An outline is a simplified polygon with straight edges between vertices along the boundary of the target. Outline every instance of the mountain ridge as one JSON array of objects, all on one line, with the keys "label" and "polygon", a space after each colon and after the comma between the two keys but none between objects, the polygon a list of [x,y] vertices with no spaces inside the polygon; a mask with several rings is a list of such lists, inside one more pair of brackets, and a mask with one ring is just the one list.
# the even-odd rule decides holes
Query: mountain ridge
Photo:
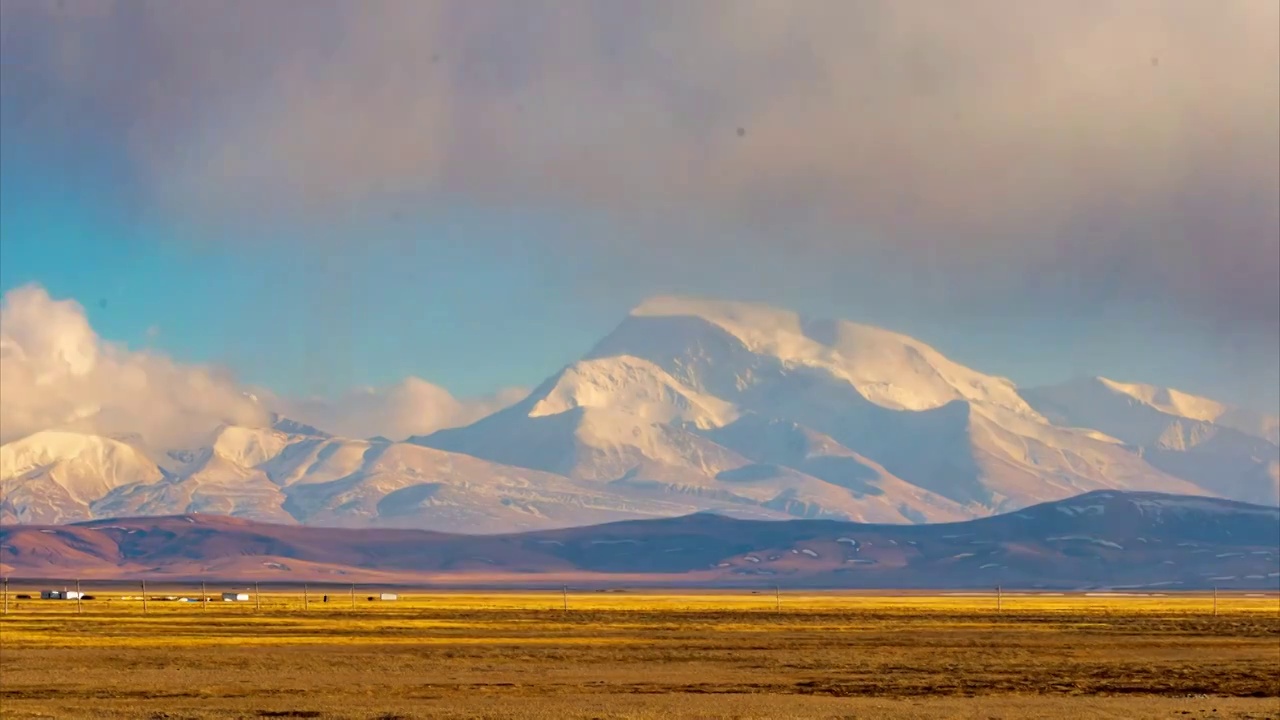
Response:
[{"label": "mountain ridge", "polygon": [[653,585],[942,588],[1012,586],[1070,589],[1104,586],[1146,587],[1170,590],[1208,587],[1280,589],[1280,509],[1217,499],[1164,494],[1099,491],[976,520],[922,525],[848,523],[834,520],[758,521],[707,513],[503,535],[467,535],[403,529],[357,530],[263,523],[206,514],[100,520],[70,525],[0,527],[0,572],[25,577],[116,579],[370,582],[451,585],[535,586],[553,581],[636,586]]},{"label": "mountain ridge", "polygon": [[[342,438],[273,413],[268,427],[219,426],[203,446],[156,451],[140,437],[43,443],[26,438],[0,447],[0,457],[24,456],[26,464],[0,463],[0,522],[63,522],[130,513],[226,512],[251,518],[348,527],[410,527],[491,532],[571,526],[616,519],[659,517],[705,510],[769,519],[797,517],[908,523],[975,518],[1095,490],[1152,490],[1280,504],[1280,444],[1269,439],[1279,421],[1175,390],[1100,378],[1030,389],[954,362],[926,343],[892,331],[840,320],[817,319],[764,305],[666,296],[644,301],[579,359],[550,376],[520,401],[466,425],[400,441]],[[126,462],[123,476],[105,459],[66,450],[107,444]]]}]

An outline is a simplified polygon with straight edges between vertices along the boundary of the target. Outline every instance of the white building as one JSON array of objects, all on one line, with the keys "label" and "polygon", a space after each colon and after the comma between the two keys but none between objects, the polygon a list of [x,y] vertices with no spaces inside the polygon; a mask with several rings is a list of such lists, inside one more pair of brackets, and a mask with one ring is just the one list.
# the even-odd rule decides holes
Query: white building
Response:
[{"label": "white building", "polygon": [[394,593],[380,593],[380,600],[385,601],[394,601],[398,599],[398,595]]},{"label": "white building", "polygon": [[76,591],[61,590],[41,590],[41,599],[68,600],[82,599],[84,594]]},{"label": "white building", "polygon": [[222,600],[229,602],[246,602],[250,600],[250,597],[248,593],[224,592],[222,595]]}]

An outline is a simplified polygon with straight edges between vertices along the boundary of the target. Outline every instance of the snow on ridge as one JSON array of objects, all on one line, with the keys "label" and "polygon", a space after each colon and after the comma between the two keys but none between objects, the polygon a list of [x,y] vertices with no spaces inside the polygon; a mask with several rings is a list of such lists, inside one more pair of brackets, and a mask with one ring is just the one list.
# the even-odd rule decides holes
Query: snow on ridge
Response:
[{"label": "snow on ridge", "polygon": [[704,429],[723,426],[737,418],[737,411],[733,404],[683,385],[664,370],[648,360],[630,356],[613,356],[582,361],[568,367],[528,412],[529,418],[559,414],[579,407],[608,409],[624,412],[649,422],[664,423],[683,422]]},{"label": "snow on ridge", "polygon": [[249,428],[240,426],[226,425],[219,429],[212,447],[214,453],[238,465],[246,467],[255,467],[277,456],[290,442],[289,435],[270,428]]},{"label": "snow on ridge", "polygon": [[[187,509],[267,514],[274,521],[293,513],[300,522],[375,521],[399,512],[394,501],[409,498],[415,523],[455,522],[461,506],[484,513],[546,512],[549,524],[587,523],[624,517],[724,510],[729,503],[746,504],[771,518],[787,512],[761,504],[777,496],[804,513],[839,511],[856,520],[916,515],[932,521],[970,501],[963,517],[1050,501],[1069,493],[1105,488],[1201,492],[1169,469],[1109,435],[1103,448],[1100,430],[1066,428],[1039,415],[1008,380],[966,368],[907,335],[839,320],[819,320],[758,304],[659,296],[637,306],[632,317],[681,317],[680,322],[624,322],[616,337],[551,379],[495,420],[456,430],[444,441],[372,446],[366,441],[299,436],[266,428],[225,427],[180,466],[159,468],[135,447],[144,476],[165,479],[153,488],[86,485],[70,495],[94,502],[72,505],[52,483],[86,483],[101,472],[87,455],[78,476],[63,472],[82,458],[39,474],[0,476],[30,494],[58,495],[58,517]],[[973,500],[954,500],[929,482],[950,460],[981,454],[991,460],[972,470]],[[749,415],[794,426],[803,448],[783,457],[787,444],[751,455],[780,431],[717,432]],[[1144,513],[1241,510],[1206,499],[1143,497],[1133,503]],[[1057,506],[1065,516],[1133,510],[1114,491]],[[1184,412],[1217,412],[1188,395],[1126,388]],[[14,447],[0,452],[0,468],[13,470]],[[775,474],[725,473],[774,467]],[[607,496],[608,515],[597,512],[598,498]],[[563,415],[559,420],[529,422],[530,417]],[[1093,395],[1084,405],[1109,410]],[[1096,396],[1125,399],[1094,386]],[[378,501],[403,489],[385,508]]]},{"label": "snow on ridge", "polygon": [[1212,514],[1234,514],[1245,512],[1252,514],[1271,515],[1280,514],[1280,508],[1240,502],[1211,496],[1174,494],[1144,491],[1095,491],[1053,503],[1059,512],[1069,516],[1093,514],[1102,515],[1108,512],[1109,504],[1118,501],[1135,509],[1141,514],[1157,517],[1164,512],[1180,513],[1197,512]]},{"label": "snow on ridge", "polygon": [[1097,376],[1073,379],[1054,385],[1027,389],[1024,394],[1060,421],[1095,428],[1134,444],[1154,444],[1171,449],[1185,449],[1181,435],[1185,432],[1197,432],[1192,425],[1202,423],[1233,430],[1280,446],[1280,416],[1267,415],[1170,388],[1140,383],[1121,382]]},{"label": "snow on ridge", "polygon": [[1162,387],[1141,383],[1123,383],[1099,376],[1095,379],[1099,384],[1114,392],[1126,395],[1164,412],[1182,417],[1209,422],[1214,422],[1229,409],[1225,404],[1206,398],[1189,394],[1172,388]]},{"label": "snow on ridge", "polygon": [[958,399],[997,407],[1042,424],[1047,422],[1020,397],[1014,384],[1005,378],[983,374],[953,361],[929,345],[914,338],[882,328],[841,320],[807,320],[797,313],[755,303],[721,301],[662,295],[646,300],[630,312],[633,317],[697,317],[735,336],[753,353],[775,357],[787,365],[820,369],[855,386],[866,399],[885,408],[917,411],[937,408]]},{"label": "snow on ridge", "polygon": [[1216,424],[1267,440],[1274,444],[1280,444],[1280,416],[1263,414],[1172,388],[1142,383],[1119,382],[1098,376],[1095,381],[1112,392],[1124,395],[1166,414],[1198,421]]},{"label": "snow on ridge", "polygon": [[1049,537],[1044,540],[1049,542],[1066,541],[1078,541],[1087,542],[1123,551],[1124,547],[1114,542],[1087,536],[1068,535],[1064,536]]},{"label": "snow on ridge", "polygon": [[0,477],[10,477],[32,469],[89,453],[100,456],[117,453],[141,457],[141,453],[128,444],[99,435],[57,430],[45,430],[5,444],[0,446]]},{"label": "snow on ridge", "polygon": [[47,430],[0,446],[0,480],[7,482],[27,475],[36,474],[61,487],[76,501],[86,504],[93,502],[115,488],[135,483],[148,484],[158,482],[163,476],[158,466],[132,445],[102,436],[68,431]]},{"label": "snow on ridge", "polygon": [[1106,509],[1104,505],[1092,504],[1086,505],[1060,504],[1056,507],[1058,511],[1069,516],[1082,515],[1100,515],[1104,514]]},{"label": "snow on ridge", "polygon": [[1166,496],[1157,498],[1135,495],[1126,497],[1127,501],[1144,513],[1150,511],[1154,514],[1165,512],[1196,512],[1220,515],[1246,513],[1264,515],[1280,515],[1280,508],[1242,504],[1217,498],[1194,496]]}]

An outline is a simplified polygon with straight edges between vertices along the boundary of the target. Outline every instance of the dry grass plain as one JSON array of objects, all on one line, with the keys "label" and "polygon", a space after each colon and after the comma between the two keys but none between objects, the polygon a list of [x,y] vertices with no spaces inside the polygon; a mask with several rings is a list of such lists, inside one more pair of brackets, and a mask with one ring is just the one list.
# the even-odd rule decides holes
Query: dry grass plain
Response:
[{"label": "dry grass plain", "polygon": [[300,592],[263,593],[260,604],[150,602],[145,616],[139,600],[101,592],[78,613],[74,601],[12,600],[21,588],[10,588],[10,611],[0,619],[0,714],[5,718],[93,717],[156,720],[231,718],[715,718],[1012,718],[1045,717],[1178,718],[1280,718],[1280,596],[1223,595],[1215,618],[1209,596],[1106,597],[1006,595],[997,614],[994,597],[783,593],[779,612],[772,593],[726,592],[663,594],[642,592],[570,594],[567,613],[560,593],[412,593],[394,602],[369,602],[362,591],[353,608],[345,590],[322,603],[315,590],[305,611]]}]

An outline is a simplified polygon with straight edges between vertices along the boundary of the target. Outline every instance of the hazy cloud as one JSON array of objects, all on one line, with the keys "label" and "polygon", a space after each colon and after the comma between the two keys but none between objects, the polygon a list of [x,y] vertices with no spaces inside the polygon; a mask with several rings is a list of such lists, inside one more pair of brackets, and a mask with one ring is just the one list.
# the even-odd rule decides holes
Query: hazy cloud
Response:
[{"label": "hazy cloud", "polygon": [[523,397],[523,390],[507,389],[485,398],[458,400],[444,389],[413,377],[385,389],[356,389],[336,399],[293,399],[246,387],[218,368],[180,363],[154,352],[134,351],[98,337],[78,302],[52,299],[44,288],[31,285],[5,292],[0,309],[0,444],[46,429],[72,429],[108,435],[136,433],[156,448],[184,448],[202,444],[219,424],[226,423],[260,428],[269,422],[271,410],[346,437],[370,437],[381,434],[396,440],[470,422]]},{"label": "hazy cloud", "polygon": [[410,377],[392,386],[381,388],[362,388],[350,391],[335,399],[319,398],[280,401],[280,411],[289,417],[341,436],[361,438],[380,436],[395,440],[402,440],[414,435],[425,435],[440,429],[465,425],[522,399],[528,391],[516,388],[505,389],[487,397],[459,400],[443,388],[416,377]]},{"label": "hazy cloud", "polygon": [[762,264],[804,277],[855,267],[913,282],[946,303],[1036,302],[1066,309],[1101,303],[1146,303],[1201,320],[1276,336],[1280,316],[1280,4],[1263,0],[972,0],[961,3],[842,0],[805,2],[529,0],[518,2],[164,0],[91,4],[5,0],[5,131],[95,134],[128,149],[143,206],[236,229],[292,222],[325,225],[394,206],[421,207],[454,199],[502,207],[543,206],[600,218],[599,225],[561,242],[586,256],[592,268],[661,278],[673,264],[712,264],[729,249],[757,260],[718,268],[749,275]]}]

